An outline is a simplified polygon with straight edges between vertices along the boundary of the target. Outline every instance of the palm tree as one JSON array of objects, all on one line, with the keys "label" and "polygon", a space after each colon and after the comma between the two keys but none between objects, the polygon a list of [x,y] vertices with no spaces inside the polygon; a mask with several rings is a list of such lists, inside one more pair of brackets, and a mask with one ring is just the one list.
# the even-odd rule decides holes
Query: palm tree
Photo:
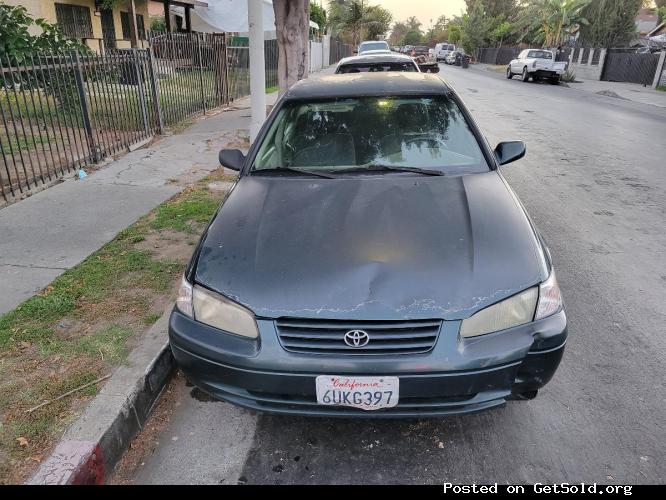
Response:
[{"label": "palm tree", "polygon": [[357,45],[361,42],[364,35],[368,28],[375,25],[379,22],[375,17],[372,7],[368,5],[362,0],[353,0],[342,2],[331,2],[331,6],[329,12],[330,24],[337,32],[345,32],[349,34],[353,45]]},{"label": "palm tree", "polygon": [[580,25],[587,25],[588,21],[582,14],[583,9],[589,4],[591,0],[532,0],[521,13],[520,22],[527,32],[536,32],[538,38],[545,47],[559,45],[562,41],[564,36],[570,32],[573,27]]}]

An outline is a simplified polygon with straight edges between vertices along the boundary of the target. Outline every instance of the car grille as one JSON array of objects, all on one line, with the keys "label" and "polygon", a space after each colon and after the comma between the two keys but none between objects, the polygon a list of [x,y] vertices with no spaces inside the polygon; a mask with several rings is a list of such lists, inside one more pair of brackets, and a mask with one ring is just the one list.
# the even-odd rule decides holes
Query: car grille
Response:
[{"label": "car grille", "polygon": [[[359,322],[355,321],[283,318],[276,321],[276,327],[280,341],[285,350],[300,353],[360,355],[413,354],[428,352],[434,347],[441,327],[442,320],[377,321]],[[360,330],[368,334],[369,340],[366,345],[359,347],[351,347],[345,343],[345,334],[354,330]]]}]

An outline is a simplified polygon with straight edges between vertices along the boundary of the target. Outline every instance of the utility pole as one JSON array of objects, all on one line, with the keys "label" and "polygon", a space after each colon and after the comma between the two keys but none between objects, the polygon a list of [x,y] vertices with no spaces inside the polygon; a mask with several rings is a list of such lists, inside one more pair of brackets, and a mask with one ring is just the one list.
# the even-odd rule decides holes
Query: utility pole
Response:
[{"label": "utility pole", "polygon": [[264,39],[263,16],[263,0],[248,0],[248,16],[249,38],[251,111],[250,140],[252,143],[257,135],[266,117],[265,71]]}]

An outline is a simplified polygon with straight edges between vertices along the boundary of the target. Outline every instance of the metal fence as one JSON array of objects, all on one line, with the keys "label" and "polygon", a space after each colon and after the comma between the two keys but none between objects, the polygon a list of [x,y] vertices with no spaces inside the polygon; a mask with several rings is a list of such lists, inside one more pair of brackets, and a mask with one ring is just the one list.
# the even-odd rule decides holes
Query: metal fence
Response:
[{"label": "metal fence", "polygon": [[637,53],[635,48],[625,49],[616,48],[612,49],[608,49],[604,62],[603,70],[601,76],[601,80],[611,81],[636,83],[646,85],[651,85],[655,77],[660,57],[660,53]]},{"label": "metal fence", "polygon": [[[0,205],[28,194],[86,166],[90,166],[108,157],[139,147],[165,128],[250,94],[249,65],[249,48],[244,38],[229,39],[223,34],[183,33],[152,33],[147,35],[150,48],[115,50],[102,54],[72,52],[68,54],[37,53],[19,62],[7,59],[0,61]],[[265,70],[267,91],[278,87],[278,48],[276,40],[265,40]],[[331,63],[352,53],[351,46],[336,42],[331,43]]]},{"label": "metal fence", "polygon": [[[479,49],[479,53],[477,62],[481,63],[497,65],[507,65],[512,60],[516,58],[522,50],[530,47],[520,46],[522,47],[491,47]],[[568,61],[571,50],[570,48],[562,48],[556,55],[556,60],[561,61]]]},{"label": "metal fence", "polygon": [[151,137],[159,127],[156,87],[152,86],[150,52],[135,50],[104,55],[84,55],[74,52],[66,55],[56,54],[36,54],[20,63],[6,59],[0,68],[2,79],[0,86],[0,112],[2,116],[0,134],[0,155],[2,159],[0,170],[0,195],[6,201],[54,181],[70,172],[125,150]]},{"label": "metal fence", "polygon": [[331,40],[330,45],[330,49],[329,64],[336,64],[341,59],[345,57],[350,57],[353,53],[353,47],[349,44],[345,44],[338,40]]}]

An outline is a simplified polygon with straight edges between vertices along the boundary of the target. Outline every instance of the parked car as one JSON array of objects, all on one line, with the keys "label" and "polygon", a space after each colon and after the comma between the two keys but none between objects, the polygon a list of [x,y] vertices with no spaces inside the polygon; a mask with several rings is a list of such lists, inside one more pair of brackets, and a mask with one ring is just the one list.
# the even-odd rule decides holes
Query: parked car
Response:
[{"label": "parked car", "polygon": [[457,49],[454,44],[446,43],[438,43],[435,47],[435,57],[437,61],[445,61],[447,56]]},{"label": "parked car", "polygon": [[414,59],[406,55],[394,53],[385,54],[373,52],[365,55],[355,56],[341,59],[336,68],[335,73],[339,74],[369,72],[385,72],[390,71],[419,72],[420,70]]},{"label": "parked car", "polygon": [[427,56],[429,55],[429,47],[425,46],[414,46],[411,51],[411,55],[415,57],[416,56],[422,55]]},{"label": "parked car", "polygon": [[391,51],[389,46],[386,41],[365,41],[360,44],[356,52],[359,55],[366,53],[378,53],[376,52],[385,53],[390,53]]},{"label": "parked car", "polygon": [[458,58],[460,58],[466,55],[464,51],[465,50],[460,47],[453,51],[448,54],[445,59],[445,63],[449,65],[453,65],[456,64],[457,57]]},{"label": "parked car", "polygon": [[567,334],[567,322],[549,251],[500,170],[526,153],[522,141],[502,142],[492,151],[455,91],[436,76],[413,72],[331,76],[297,82],[279,99],[246,156],[239,150],[222,150],[219,156],[222,166],[239,172],[239,177],[203,235],[186,270],[169,323],[170,344],[175,359],[191,382],[211,395],[251,409],[286,414],[357,417],[420,417],[470,413],[503,405],[507,399],[530,399],[552,378],[562,358]]},{"label": "parked car", "polygon": [[566,71],[567,63],[563,61],[555,61],[554,53],[548,50],[538,49],[526,49],[521,51],[517,58],[512,60],[507,66],[506,75],[509,80],[515,75],[520,75],[523,82],[527,82],[530,78],[535,82],[541,79],[547,79],[554,84],[558,84],[561,77]]}]

